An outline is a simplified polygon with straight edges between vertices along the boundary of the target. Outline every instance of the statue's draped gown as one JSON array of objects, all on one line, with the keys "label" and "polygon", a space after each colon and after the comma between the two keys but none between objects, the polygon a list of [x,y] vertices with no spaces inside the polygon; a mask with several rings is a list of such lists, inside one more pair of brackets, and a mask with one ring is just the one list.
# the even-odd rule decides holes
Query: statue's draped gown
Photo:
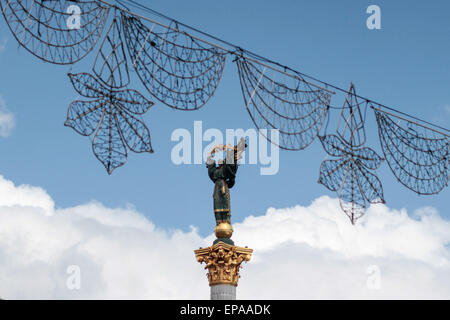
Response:
[{"label": "statue's draped gown", "polygon": [[211,162],[213,163],[207,165],[208,169],[208,173],[210,178],[215,184],[213,195],[214,209],[215,216],[217,225],[221,222],[230,222],[231,213],[230,206],[230,197],[229,188],[233,187],[235,183],[235,178],[238,166],[237,164],[228,164],[226,163],[217,167],[215,162]]}]

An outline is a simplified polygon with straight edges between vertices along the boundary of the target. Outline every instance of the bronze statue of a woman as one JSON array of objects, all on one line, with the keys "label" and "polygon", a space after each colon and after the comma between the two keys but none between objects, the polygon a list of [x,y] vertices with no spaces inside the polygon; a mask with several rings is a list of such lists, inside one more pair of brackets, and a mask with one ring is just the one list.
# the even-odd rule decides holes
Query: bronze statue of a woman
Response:
[{"label": "bronze statue of a woman", "polygon": [[[226,223],[231,224],[230,195],[229,189],[233,187],[235,183],[235,179],[238,167],[238,161],[246,146],[244,139],[242,137],[238,144],[234,147],[221,145],[215,146],[210,153],[206,164],[208,169],[208,173],[210,178],[215,184],[213,195],[214,212],[217,226],[221,223]],[[225,159],[222,159],[217,166],[213,158],[214,153],[218,151],[225,151],[226,155]]]},{"label": "bronze statue of a woman", "polygon": [[[239,274],[242,262],[250,260],[253,251],[252,249],[235,246],[234,242],[231,238],[233,231],[231,224],[230,195],[230,190],[234,185],[238,166],[238,162],[246,146],[244,139],[240,139],[239,143],[235,146],[216,145],[209,154],[206,165],[210,179],[214,182],[213,200],[216,225],[214,232],[216,236],[212,246],[205,248],[200,248],[194,251],[197,261],[206,264],[205,269],[208,269],[208,278],[211,289],[211,299],[216,300],[235,299],[235,290],[238,284]],[[225,151],[225,159],[221,160],[217,166],[213,158],[216,151]]]}]

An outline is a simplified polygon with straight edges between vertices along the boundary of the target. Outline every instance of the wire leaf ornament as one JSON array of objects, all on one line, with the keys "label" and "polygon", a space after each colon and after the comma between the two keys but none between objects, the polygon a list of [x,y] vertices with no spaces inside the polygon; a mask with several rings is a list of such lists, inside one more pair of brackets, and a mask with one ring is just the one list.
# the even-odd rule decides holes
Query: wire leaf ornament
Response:
[{"label": "wire leaf ornament", "polygon": [[366,137],[364,127],[364,121],[361,112],[361,107],[363,105],[367,108],[368,103],[366,100],[362,100],[357,97],[355,88],[352,82],[342,109],[341,114],[338,123],[337,134],[348,144],[354,147],[358,147],[363,145],[366,141]]},{"label": "wire leaf ornament", "polygon": [[101,5],[99,1],[37,0],[0,0],[0,8],[9,28],[20,45],[37,57],[44,61],[56,64],[72,64],[81,60],[92,50],[101,36],[109,11],[109,7]]},{"label": "wire leaf ornament", "polygon": [[352,224],[355,224],[356,220],[363,216],[367,207],[368,203],[385,203],[382,185],[377,176],[368,170],[377,170],[384,160],[375,151],[367,147],[362,147],[366,140],[364,120],[361,114],[360,106],[364,103],[358,101],[354,85],[351,83],[337,126],[337,135],[332,134],[319,137],[323,147],[328,155],[339,158],[336,160],[324,160],[320,167],[319,183],[322,184],[330,190],[338,193],[340,204],[342,209],[350,219]]},{"label": "wire leaf ornament", "polygon": [[381,164],[383,160],[375,151],[367,147],[359,148],[352,148],[348,145],[337,135],[328,135],[319,137],[326,152],[330,155],[340,159],[334,160],[327,160],[323,161],[320,167],[320,174],[318,182],[322,184],[330,190],[338,193],[342,210],[347,214],[353,224],[364,214],[368,203],[385,203],[383,193],[382,185],[377,176],[368,171],[377,169]]},{"label": "wire leaf ornament", "polygon": [[[326,118],[331,95],[327,90],[313,86],[300,77],[288,75],[272,69],[268,69],[257,63],[243,58],[236,60],[240,79],[242,91],[247,110],[253,122],[258,129],[278,129],[280,134],[279,148],[289,150],[302,150],[309,146],[318,134],[322,127]],[[270,142],[270,137],[266,137]]]},{"label": "wire leaf ornament", "polygon": [[[374,109],[378,126],[378,130],[381,146],[387,162],[391,170],[400,183],[416,193],[423,195],[437,194],[448,185],[449,175],[449,137],[443,134],[412,121],[392,115],[390,116],[386,113],[378,109]],[[394,116],[396,121],[392,120]]]},{"label": "wire leaf ornament", "polygon": [[207,48],[188,34],[173,28],[155,24],[150,28],[143,24],[140,19],[122,13],[123,28],[128,51],[134,67],[143,84],[155,98],[170,107],[182,110],[196,110],[203,106],[214,94],[222,75],[226,58],[225,52],[215,47]]},{"label": "wire leaf ornament", "polygon": [[97,54],[94,64],[93,72],[103,83],[109,87],[118,89],[126,86],[130,83],[130,79],[126,55],[125,54],[124,46],[121,35],[121,28],[119,24],[120,19],[114,19],[107,33]]},{"label": "wire leaf ornament", "polygon": [[130,89],[122,90],[113,90],[105,86],[93,76],[87,73],[69,74],[70,79],[76,91],[84,97],[94,99],[90,101],[73,101],[69,107],[67,118],[65,125],[72,128],[81,135],[88,136],[94,135],[92,142],[93,153],[102,163],[110,175],[115,168],[123,165],[127,159],[127,148],[137,153],[146,152],[153,152],[150,137],[150,132],[142,120],[138,119],[140,115],[144,114],[153,104],[138,92]]}]

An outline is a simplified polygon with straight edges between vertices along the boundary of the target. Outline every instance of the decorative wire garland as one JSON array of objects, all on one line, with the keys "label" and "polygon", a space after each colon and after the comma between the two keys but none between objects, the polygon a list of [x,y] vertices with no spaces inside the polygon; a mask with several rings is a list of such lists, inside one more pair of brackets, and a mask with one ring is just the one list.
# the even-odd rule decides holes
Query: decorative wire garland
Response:
[{"label": "decorative wire garland", "polygon": [[[227,55],[234,55],[246,108],[257,129],[278,129],[280,134],[279,147],[286,150],[304,150],[318,135],[325,151],[338,159],[324,161],[321,166],[319,182],[331,190],[338,192],[342,207],[353,223],[363,214],[368,203],[384,202],[382,186],[378,178],[368,171],[377,169],[383,160],[373,149],[362,147],[366,140],[364,128],[367,108],[370,104],[375,112],[381,149],[391,170],[400,183],[418,194],[436,194],[449,184],[449,130],[427,122],[356,94],[353,86],[347,91],[268,59],[172,19],[131,0],[116,1],[120,6],[104,1],[70,0],[0,0],[0,8],[9,28],[19,44],[41,60],[55,64],[74,64],[88,55],[100,39],[112,7],[115,14],[97,53],[91,73],[68,74],[76,91],[90,101],[73,101],[69,107],[66,124],[82,135],[91,136],[94,154],[103,164],[109,173],[126,162],[128,149],[137,152],[153,152],[149,130],[140,117],[154,104],[137,91],[127,88],[130,84],[130,63],[149,93],[159,101],[172,108],[182,110],[198,110],[214,95],[222,76]],[[341,114],[336,135],[319,136],[322,126],[328,127],[331,109],[341,109]],[[169,26],[130,11],[124,3],[170,21]],[[336,93],[330,89],[348,93],[344,105],[338,108],[331,105],[331,96]],[[363,118],[360,107],[365,107]],[[189,34],[181,28],[192,30]]]}]

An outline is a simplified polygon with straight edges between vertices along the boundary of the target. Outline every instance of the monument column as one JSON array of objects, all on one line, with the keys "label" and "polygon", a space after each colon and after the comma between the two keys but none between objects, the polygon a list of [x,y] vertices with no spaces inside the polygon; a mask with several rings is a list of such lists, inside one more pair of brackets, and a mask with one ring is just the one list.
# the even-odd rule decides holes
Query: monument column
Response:
[{"label": "monument column", "polygon": [[250,261],[253,250],[246,247],[241,247],[235,246],[232,240],[230,239],[233,231],[229,223],[223,222],[216,227],[215,232],[217,238],[214,242],[212,246],[205,248],[201,248],[194,251],[198,262],[207,264],[205,267],[208,271],[207,275],[210,288],[210,300],[236,300],[236,289],[238,285],[238,281],[240,277],[239,272],[242,262]]},{"label": "monument column", "polygon": [[[210,247],[198,249],[194,251],[197,261],[206,264],[205,269],[208,270],[207,276],[211,290],[210,296],[211,300],[236,300],[236,290],[240,276],[239,272],[242,262],[250,261],[253,250],[252,249],[235,246],[231,238],[233,231],[231,224],[230,195],[229,189],[233,187],[235,183],[235,178],[238,168],[238,162],[247,145],[242,137],[237,146],[215,145],[208,158],[206,165],[209,177],[215,184],[213,196],[214,212],[216,223],[215,234],[217,238]],[[228,155],[217,165],[213,158],[214,154],[218,151],[225,151]]]}]

